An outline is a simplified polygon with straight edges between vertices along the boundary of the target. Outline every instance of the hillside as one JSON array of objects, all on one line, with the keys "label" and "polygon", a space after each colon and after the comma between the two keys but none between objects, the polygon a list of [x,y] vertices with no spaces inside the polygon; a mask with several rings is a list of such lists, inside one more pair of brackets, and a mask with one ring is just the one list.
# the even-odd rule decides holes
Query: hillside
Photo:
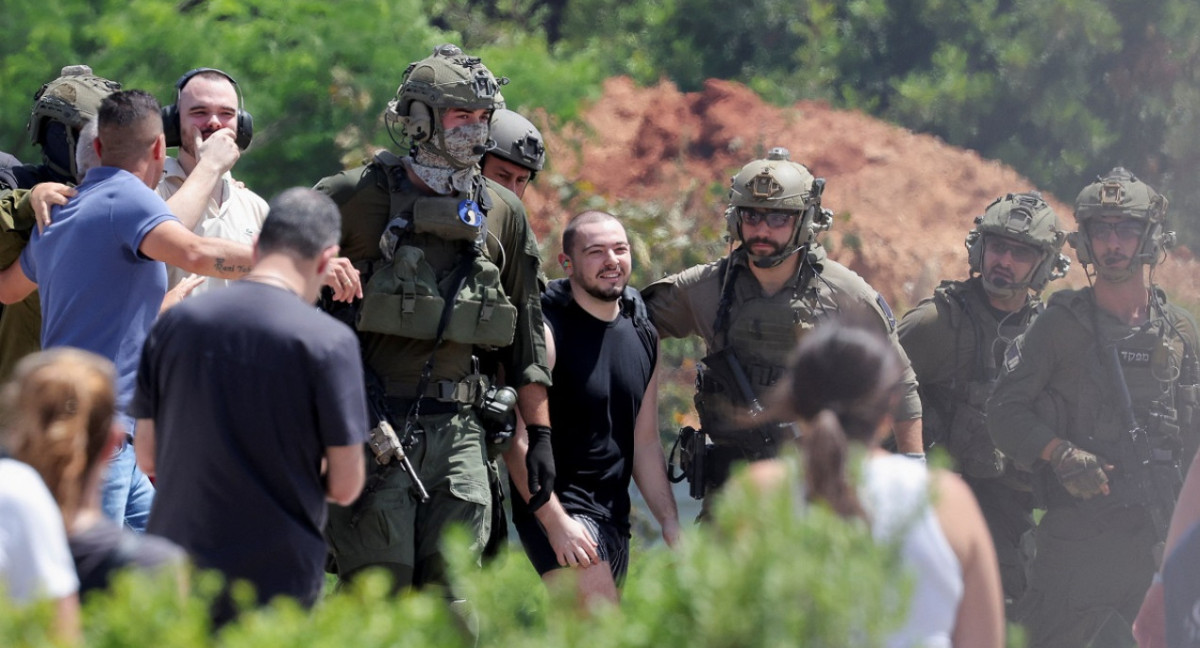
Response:
[{"label": "hillside", "polygon": [[[608,199],[670,205],[689,195],[688,211],[719,224],[722,210],[695,187],[727,187],[731,174],[772,146],[787,146],[793,158],[828,180],[824,204],[836,213],[834,229],[824,235],[834,258],[859,272],[901,312],[931,293],[940,277],[965,277],[967,269],[963,239],[973,220],[991,200],[1008,192],[1035,189],[1032,184],[1009,167],[949,145],[935,137],[908,131],[858,112],[833,109],[820,102],[801,102],[785,108],[765,104],[751,89],[734,82],[709,80],[701,93],[681,93],[668,81],[646,89],[637,87],[629,78],[610,78],[601,97],[583,111],[584,128],[545,128],[551,165],[546,174],[557,175]],[[561,203],[550,181],[539,179],[524,198],[540,238],[558,231],[576,205]],[[1181,248],[1160,270],[1158,280],[1173,294],[1193,303],[1200,301],[1196,262]],[[1069,227],[1074,227],[1069,204],[1053,196],[1045,196]],[[1082,285],[1087,281],[1076,263],[1066,281],[1051,286]]]}]

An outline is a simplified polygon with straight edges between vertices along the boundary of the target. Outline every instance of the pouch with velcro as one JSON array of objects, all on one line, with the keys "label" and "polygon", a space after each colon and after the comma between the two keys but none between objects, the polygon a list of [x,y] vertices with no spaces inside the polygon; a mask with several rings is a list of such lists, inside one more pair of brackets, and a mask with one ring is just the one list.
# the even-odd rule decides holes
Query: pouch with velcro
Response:
[{"label": "pouch with velcro", "polygon": [[370,279],[364,290],[364,296],[357,323],[358,330],[415,339],[430,340],[435,339],[439,320],[445,303],[440,293],[434,270],[426,260],[423,250],[414,246],[402,245],[396,248],[392,261],[379,268]]},{"label": "pouch with velcro", "polygon": [[445,334],[447,340],[480,346],[503,347],[512,343],[516,325],[517,309],[506,296],[499,278],[499,268],[488,258],[481,255],[474,258],[470,274],[459,294]]}]

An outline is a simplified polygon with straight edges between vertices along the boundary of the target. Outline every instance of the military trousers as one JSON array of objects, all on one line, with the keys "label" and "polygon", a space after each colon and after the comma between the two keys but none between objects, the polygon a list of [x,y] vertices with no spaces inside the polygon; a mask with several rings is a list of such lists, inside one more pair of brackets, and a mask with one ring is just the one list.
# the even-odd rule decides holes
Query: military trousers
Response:
[{"label": "military trousers", "polygon": [[1085,508],[1076,504],[1051,507],[1039,523],[1036,533],[1037,552],[1031,566],[1029,588],[1017,607],[1016,618],[1026,627],[1029,648],[1085,648],[1114,613],[1119,616],[1126,645],[1134,645],[1130,629],[1156,568],[1153,552],[1157,541],[1148,513],[1144,509],[1132,507]]},{"label": "military trousers", "polygon": [[445,563],[440,548],[443,532],[451,525],[459,525],[468,530],[476,556],[481,552],[490,532],[491,518],[491,500],[483,430],[469,406],[457,406],[453,412],[419,416],[418,442],[409,452],[409,458],[430,496],[428,502],[420,503],[414,492],[411,479],[397,466],[380,468],[371,456],[369,463],[373,471],[384,470],[386,477],[373,493],[365,493],[350,507],[331,506],[326,535],[340,580],[345,580],[370,567],[379,567],[391,572],[396,589],[446,583]]},{"label": "military trousers", "polygon": [[1033,553],[1026,535],[1034,529],[1032,492],[1011,487],[999,478],[982,479],[964,476],[966,482],[974,494],[983,514],[996,550],[1005,600],[1014,603],[1020,600],[1027,588],[1027,571],[1029,567],[1029,555]]}]

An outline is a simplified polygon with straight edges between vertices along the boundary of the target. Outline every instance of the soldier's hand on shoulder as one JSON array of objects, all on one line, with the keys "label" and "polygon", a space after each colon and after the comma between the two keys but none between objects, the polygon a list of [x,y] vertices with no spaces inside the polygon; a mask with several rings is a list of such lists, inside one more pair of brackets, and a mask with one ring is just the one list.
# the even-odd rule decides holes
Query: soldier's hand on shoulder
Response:
[{"label": "soldier's hand on shoulder", "polygon": [[1110,491],[1108,483],[1107,471],[1114,470],[1112,465],[1104,463],[1100,457],[1076,446],[1068,441],[1063,441],[1052,453],[1049,461],[1052,468],[1066,490],[1074,497],[1087,500],[1097,495],[1108,495]]},{"label": "soldier's hand on shoulder", "polygon": [[46,182],[35,185],[28,195],[28,199],[34,212],[39,233],[51,224],[51,206],[63,206],[73,197],[78,193],[75,189],[67,185],[53,182]]}]

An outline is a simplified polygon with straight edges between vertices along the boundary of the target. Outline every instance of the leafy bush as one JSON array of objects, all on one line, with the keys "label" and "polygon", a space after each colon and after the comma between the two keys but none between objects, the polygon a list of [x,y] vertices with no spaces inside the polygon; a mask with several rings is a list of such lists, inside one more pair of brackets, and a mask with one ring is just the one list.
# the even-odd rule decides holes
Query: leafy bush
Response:
[{"label": "leafy bush", "polygon": [[[541,647],[740,646],[875,646],[901,616],[906,583],[893,550],[875,546],[865,525],[844,522],[820,507],[798,516],[792,488],[768,495],[732,487],[710,526],[689,528],[675,553],[660,545],[636,552],[621,606],[583,615],[568,592],[548,593],[522,553],[511,550],[484,569],[475,568],[464,534],[450,534],[448,542],[456,593],[470,600],[469,609],[453,608],[436,591],[389,596],[386,576],[370,573],[353,585],[326,595],[311,612],[283,598],[263,609],[251,611],[213,635],[205,611],[216,583],[212,575],[201,575],[184,598],[173,582],[131,573],[120,576],[111,592],[89,597],[84,606],[85,645],[97,647],[150,645],[167,648],[288,646],[292,648],[336,646],[489,647]],[[0,608],[0,645],[18,647],[50,644],[40,629],[47,621],[46,607]]]}]

